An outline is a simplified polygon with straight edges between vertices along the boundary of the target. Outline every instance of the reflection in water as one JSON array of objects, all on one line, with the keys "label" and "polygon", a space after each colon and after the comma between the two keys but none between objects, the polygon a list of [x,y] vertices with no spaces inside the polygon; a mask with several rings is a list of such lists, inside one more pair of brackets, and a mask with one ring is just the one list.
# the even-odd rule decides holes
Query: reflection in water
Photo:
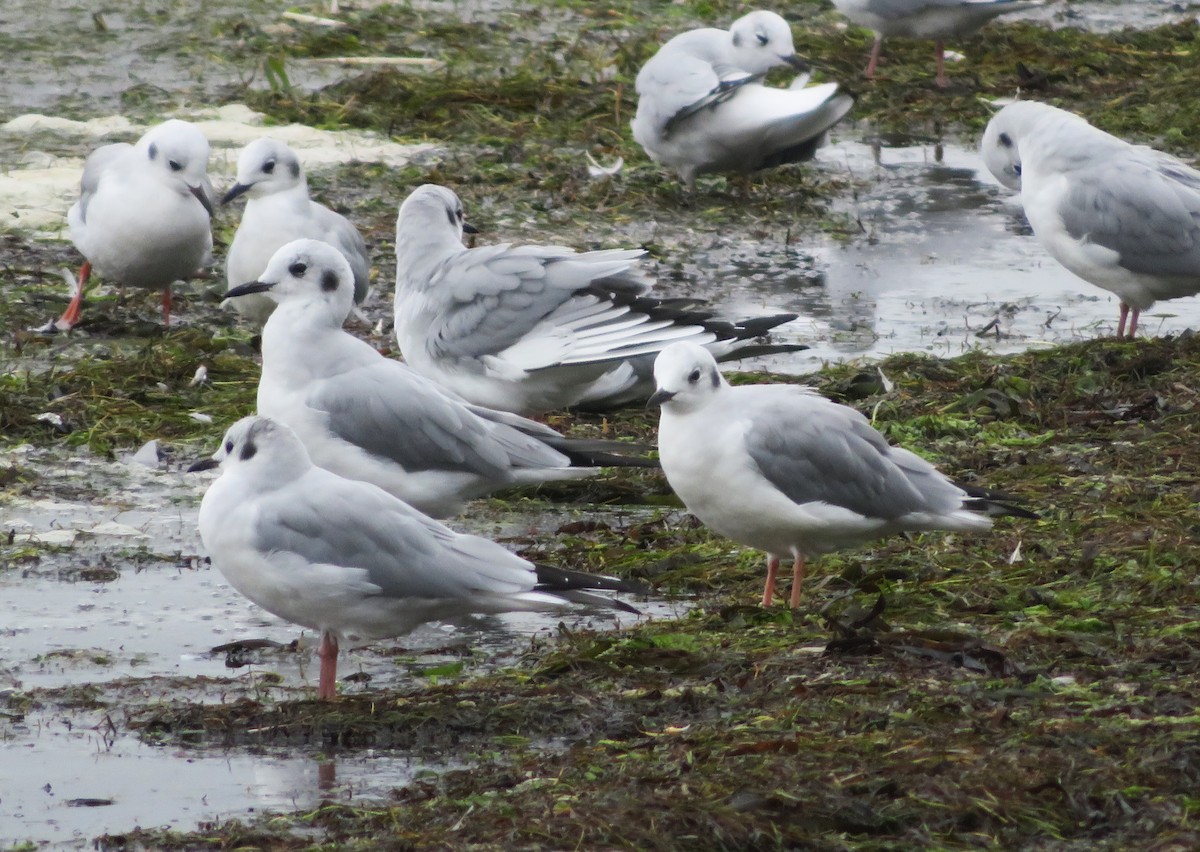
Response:
[{"label": "reflection in water", "polygon": [[[799,246],[785,233],[774,232],[754,240],[714,240],[711,247],[683,264],[690,292],[720,302],[729,315],[769,311],[794,311],[801,318],[779,329],[782,341],[808,343],[810,350],[760,359],[745,366],[791,373],[811,372],[825,362],[878,357],[911,350],[948,358],[979,347],[1002,353],[1113,334],[1114,297],[1073,276],[1048,256],[1033,237],[1016,197],[993,180],[973,148],[934,142],[899,147],[843,140],[822,150],[819,159],[827,172],[845,171],[858,190],[835,203],[834,210],[849,217],[861,231],[847,246],[807,234]],[[1163,302],[1151,312],[1156,321],[1145,327],[1150,335],[1177,332],[1200,324],[1200,297]]]}]

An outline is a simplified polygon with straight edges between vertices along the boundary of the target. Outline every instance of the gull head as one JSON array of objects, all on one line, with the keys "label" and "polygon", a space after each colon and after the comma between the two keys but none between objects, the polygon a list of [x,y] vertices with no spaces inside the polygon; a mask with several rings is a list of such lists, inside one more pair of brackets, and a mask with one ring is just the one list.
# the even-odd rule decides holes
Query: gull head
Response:
[{"label": "gull head", "polygon": [[188,471],[209,469],[220,466],[223,473],[235,471],[260,477],[268,481],[285,481],[294,478],[313,465],[303,445],[291,428],[270,418],[253,415],[238,420],[226,432],[219,448],[210,458],[193,464]]},{"label": "gull head", "polygon": [[461,201],[453,191],[441,185],[425,184],[414,190],[401,205],[396,223],[396,237],[397,251],[410,242],[439,242],[450,239],[461,245],[463,233],[478,233],[477,229],[465,222],[465,215]]},{"label": "gull head", "polygon": [[807,70],[807,64],[796,55],[791,28],[780,15],[770,11],[758,10],[749,13],[735,21],[729,29],[732,48],[731,56],[732,64],[742,70],[755,75],[764,74],[773,68],[787,64],[801,71]]},{"label": "gull head", "polygon": [[338,248],[319,240],[301,239],[290,242],[276,251],[257,281],[246,283],[227,291],[226,298],[234,298],[253,293],[263,293],[280,305],[295,301],[321,305],[330,321],[340,327],[351,310],[354,291],[354,276],[348,261]]},{"label": "gull head", "polygon": [[985,130],[981,143],[980,151],[985,164],[994,177],[1011,190],[1021,191],[1021,158],[1019,146],[1019,116],[1010,111],[1014,104],[1003,109],[990,120]]},{"label": "gull head", "polygon": [[294,151],[284,143],[269,137],[264,137],[250,143],[243,149],[238,158],[236,182],[221,200],[223,205],[244,194],[252,199],[291,189],[306,183],[299,159]]},{"label": "gull head", "polygon": [[172,119],[152,128],[138,140],[136,147],[146,158],[149,163],[153,174],[165,183],[175,186],[180,192],[188,192],[195,196],[211,216],[212,206],[207,194],[209,186],[207,171],[210,148],[208,141],[195,125],[178,119]]},{"label": "gull head", "polygon": [[712,399],[727,385],[719,370],[714,356],[702,346],[688,342],[677,342],[663,349],[656,358],[653,371],[657,389],[649,399],[647,406],[660,405],[666,410],[682,413],[701,407]]}]

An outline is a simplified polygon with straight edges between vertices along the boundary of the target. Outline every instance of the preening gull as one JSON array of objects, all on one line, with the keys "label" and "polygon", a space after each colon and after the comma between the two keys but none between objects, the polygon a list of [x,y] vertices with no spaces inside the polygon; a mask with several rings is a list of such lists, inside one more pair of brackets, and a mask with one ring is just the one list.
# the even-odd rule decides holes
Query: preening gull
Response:
[{"label": "preening gull", "polygon": [[799,605],[806,558],[898,532],[924,530],[980,531],[992,526],[987,514],[1032,515],[1024,510],[983,498],[972,497],[915,454],[889,444],[859,412],[821,397],[809,388],[793,385],[728,385],[708,351],[686,342],[667,347],[657,358],[654,372],[658,387],[649,403],[662,405],[659,433],[660,460],[669,482],[688,510],[716,532],[768,554],[768,573],[762,600],[764,607],[771,604],[780,558],[793,559],[792,608]]},{"label": "preening gull", "polygon": [[321,634],[319,699],[334,698],[338,644],[399,636],[423,623],[475,613],[557,610],[581,602],[637,612],[627,605],[588,590],[631,591],[633,587],[618,579],[535,565],[487,539],[454,532],[369,483],[346,479],[313,465],[298,437],[286,426],[256,415],[236,422],[226,433],[221,446],[210,460],[193,465],[193,470],[221,466],[221,474],[205,493],[199,513],[199,533],[211,559],[233,587],[265,610]]},{"label": "preening gull", "polygon": [[1034,101],[1019,101],[1002,108],[988,123],[981,145],[984,162],[995,177],[1008,188],[1018,190],[1026,216],[1038,240],[1055,259],[1080,278],[1119,296],[1120,302],[1118,337],[1135,334],[1140,313],[1158,301],[1200,294],[1200,172],[1168,154],[1143,146],[1132,145],[1095,127],[1073,113]]},{"label": "preening gull", "polygon": [[[355,303],[361,303],[369,290],[370,259],[365,242],[356,227],[342,215],[309,198],[306,176],[296,153],[284,143],[266,136],[252,142],[243,149],[238,158],[236,182],[222,199],[223,205],[244,194],[248,199],[241,221],[229,249],[226,261],[227,290],[257,279],[280,247],[296,239],[309,238],[332,244],[344,254],[353,272]],[[238,312],[258,322],[264,322],[276,304],[266,296],[252,295],[230,302]]]},{"label": "preening gull", "polygon": [[651,358],[668,343],[685,339],[711,346],[721,359],[806,348],[800,345],[761,345],[761,336],[774,326],[795,318],[794,314],[760,317],[737,323],[720,321],[688,299],[656,299],[647,295],[653,283],[635,267],[643,250],[575,251],[567,247],[505,244],[468,249],[463,245],[464,215],[461,200],[449,189],[435,184],[417,188],[402,204],[397,218],[395,328],[399,346],[409,366],[474,403],[526,415],[582,404],[595,407],[636,394],[640,386],[636,359]]},{"label": "preening gull", "polygon": [[71,240],[84,256],[75,295],[61,318],[53,325],[62,330],[69,329],[79,322],[84,294],[92,271],[122,286],[161,289],[164,320],[169,326],[171,305],[171,283],[192,276],[211,256],[212,187],[206,174],[210,145],[196,125],[173,118],[148,130],[134,145],[119,142],[98,148],[85,161],[79,201],[68,210]]},{"label": "preening gull", "polygon": [[630,453],[641,448],[619,442],[569,439],[548,427],[513,414],[472,405],[398,361],[386,357],[341,328],[351,308],[354,280],[347,260],[334,246],[305,238],[288,243],[275,253],[258,281],[228,291],[234,302],[260,292],[280,304],[268,319],[262,334],[262,371],[257,394],[257,411],[294,429],[314,463],[345,477],[371,482],[427,514],[441,517],[457,514],[464,501],[508,486],[587,476],[596,472],[594,465],[651,467],[657,463]]},{"label": "preening gull", "polygon": [[789,25],[776,13],[758,10],[739,18],[728,30],[701,28],[672,37],[644,66],[637,76],[638,110],[631,124],[634,137],[652,159],[675,169],[691,190],[698,174],[720,172],[744,173],[810,159],[825,140],[826,131],[848,112],[854,101],[838,91],[835,83],[806,87],[807,75],[797,78],[789,88],[766,87],[759,81],[772,68],[788,64],[802,71],[806,67],[796,54]]}]

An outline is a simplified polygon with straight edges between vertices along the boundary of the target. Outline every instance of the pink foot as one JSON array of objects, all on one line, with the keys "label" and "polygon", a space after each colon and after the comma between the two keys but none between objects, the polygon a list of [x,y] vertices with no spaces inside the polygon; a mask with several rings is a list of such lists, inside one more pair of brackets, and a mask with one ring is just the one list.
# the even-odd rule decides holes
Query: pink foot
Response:
[{"label": "pink foot", "polygon": [[867,79],[873,80],[874,78],[883,43],[882,37],[877,36],[873,45],[865,75]]},{"label": "pink foot", "polygon": [[85,260],[80,270],[76,290],[64,314],[54,324],[56,328],[62,331],[67,331],[79,322],[84,294],[89,281],[92,268],[90,262]]},{"label": "pink foot", "polygon": [[803,582],[805,574],[805,561],[803,555],[796,555],[793,568],[793,582],[790,599],[790,605],[792,609],[798,608],[801,599]]},{"label": "pink foot", "polygon": [[769,555],[767,563],[768,572],[762,599],[762,607],[768,607],[771,605],[773,599],[775,586],[779,565],[779,558]]},{"label": "pink foot", "polygon": [[336,698],[336,663],[338,652],[338,641],[334,635],[327,631],[322,634],[322,640],[318,652],[321,663],[319,680],[318,699],[323,700]]}]

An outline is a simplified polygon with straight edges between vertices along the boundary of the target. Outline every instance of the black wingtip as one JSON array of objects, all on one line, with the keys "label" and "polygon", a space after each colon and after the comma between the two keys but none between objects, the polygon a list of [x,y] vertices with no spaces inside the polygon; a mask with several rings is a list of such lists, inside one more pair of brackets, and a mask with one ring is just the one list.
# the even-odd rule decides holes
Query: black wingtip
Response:
[{"label": "black wingtip", "polygon": [[1011,516],[1031,520],[1040,520],[1040,515],[1017,504],[1021,499],[1005,493],[963,483],[954,483],[967,494],[969,499],[964,502],[965,507],[973,511],[981,512],[991,516]]},{"label": "black wingtip", "polygon": [[610,591],[637,594],[648,594],[649,588],[637,581],[604,575],[591,574],[540,563],[535,563],[537,582],[536,590],[557,593],[575,591]]},{"label": "black wingtip", "polygon": [[570,438],[554,439],[547,438],[544,442],[568,458],[572,467],[614,467],[660,469],[661,465],[658,460],[644,456],[650,449],[643,445],[612,440],[592,439],[574,439]]}]

